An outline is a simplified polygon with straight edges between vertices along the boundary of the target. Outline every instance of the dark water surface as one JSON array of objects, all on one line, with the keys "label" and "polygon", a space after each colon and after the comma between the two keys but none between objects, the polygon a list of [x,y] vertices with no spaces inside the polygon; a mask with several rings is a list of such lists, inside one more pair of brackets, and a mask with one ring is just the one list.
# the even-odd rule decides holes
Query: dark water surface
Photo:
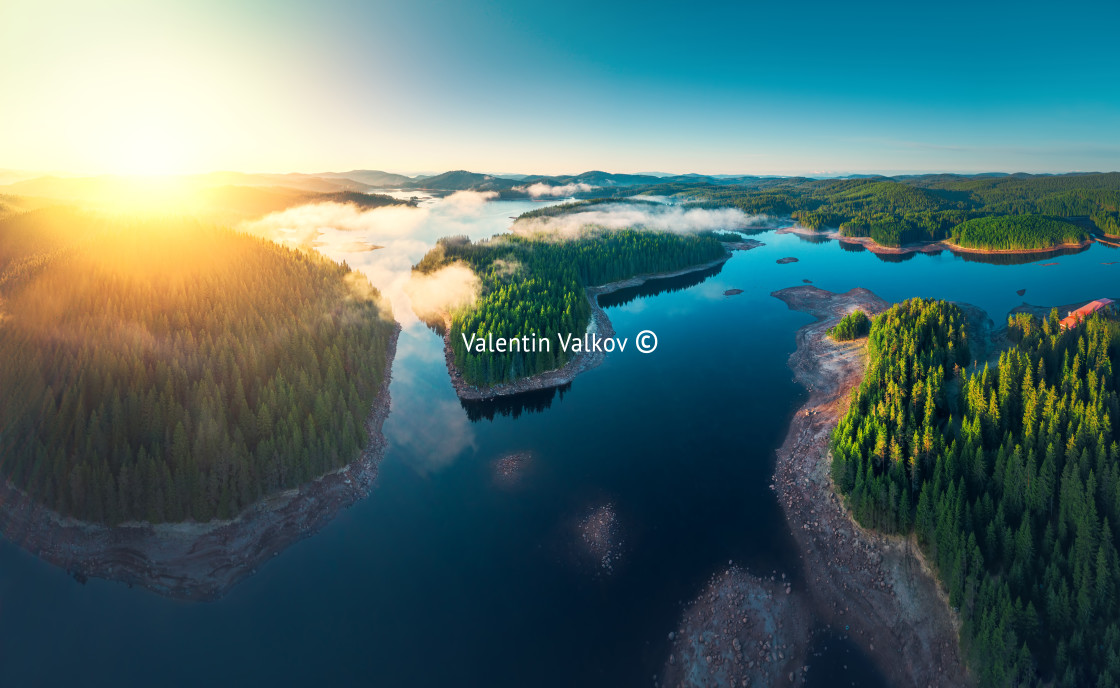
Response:
[{"label": "dark water surface", "polygon": [[[10,543],[0,543],[0,685],[194,685],[215,683],[368,684],[383,686],[650,686],[668,654],[667,632],[676,628],[682,608],[729,559],[758,575],[800,576],[800,562],[769,484],[776,448],[804,395],[787,366],[797,328],[810,320],[769,296],[770,291],[810,281],[833,292],[864,286],[891,301],[919,295],[967,301],[986,309],[997,321],[1019,303],[1058,304],[1120,294],[1119,251],[1096,245],[1083,253],[1051,259],[1059,265],[992,265],[943,254],[893,262],[839,247],[766,232],[763,248],[739,254],[699,285],[676,279],[614,295],[607,310],[619,335],[632,343],[562,391],[539,394],[513,403],[463,406],[450,389],[438,336],[413,321],[402,332],[391,391],[394,406],[385,428],[391,443],[373,492],[317,534],[290,547],[216,603],[183,603],[101,579],[82,584]],[[821,636],[809,676],[820,685],[882,685],[857,648],[835,636]],[[594,507],[611,504],[617,514],[622,554],[609,573],[582,550],[576,524]],[[509,452],[531,452],[520,482],[505,486],[495,480],[493,462]],[[480,223],[463,222],[471,236],[481,236],[524,208],[493,202]],[[643,328],[657,332],[660,347],[650,356],[632,351],[634,336]],[[798,256],[797,264],[775,264],[783,256]],[[404,251],[414,261],[424,245]]]}]

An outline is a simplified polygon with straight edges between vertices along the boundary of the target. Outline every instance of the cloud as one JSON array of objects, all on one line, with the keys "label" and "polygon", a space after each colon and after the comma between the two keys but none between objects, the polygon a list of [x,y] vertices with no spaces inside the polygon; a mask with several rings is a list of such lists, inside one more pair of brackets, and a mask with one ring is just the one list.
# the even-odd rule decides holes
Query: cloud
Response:
[{"label": "cloud", "polygon": [[[397,353],[393,369],[392,391],[393,412],[386,421],[384,432],[394,448],[394,456],[421,474],[428,475],[443,469],[465,453],[477,448],[474,428],[452,390],[446,375],[433,375],[432,371],[441,369],[444,364],[442,345],[432,346],[434,334],[425,327],[403,328],[398,341]],[[439,432],[433,432],[431,428],[439,428]]]},{"label": "cloud", "polygon": [[[412,309],[412,291],[423,311],[440,305],[439,298],[453,305],[470,294],[469,270],[461,267],[445,272],[441,270],[439,280],[428,279],[410,287],[412,268],[427,252],[439,236],[476,233],[487,203],[499,195],[495,192],[460,191],[445,197],[422,203],[419,207],[395,206],[365,209],[350,204],[330,203],[309,204],[274,213],[240,225],[241,230],[282,243],[320,252],[335,261],[344,262],[362,274],[391,302],[394,317],[405,327],[419,323]],[[504,224],[493,230],[498,232],[509,221],[502,217],[495,220]]]},{"label": "cloud", "polygon": [[303,247],[310,247],[320,234],[327,230],[362,233],[387,237],[407,235],[423,223],[429,214],[428,209],[399,205],[368,209],[363,209],[353,204],[326,202],[295,207],[269,214],[257,220],[244,222],[238,228],[248,233]]},{"label": "cloud", "polygon": [[548,232],[564,237],[576,237],[584,228],[593,226],[608,229],[644,228],[652,230],[688,233],[709,230],[735,230],[764,225],[770,218],[764,215],[748,215],[740,210],[730,208],[710,209],[612,203],[558,216],[533,218],[515,222],[512,229],[516,232]]},{"label": "cloud", "polygon": [[478,298],[481,288],[480,280],[468,266],[462,263],[452,263],[430,274],[412,273],[408,282],[402,287],[410,300],[413,312],[422,319],[429,320],[436,318],[455,309],[470,305]]},{"label": "cloud", "polygon": [[550,197],[564,197],[573,195],[576,193],[585,193],[595,190],[597,187],[584,183],[574,183],[562,185],[551,185],[542,182],[538,182],[527,186],[517,186],[512,190],[526,192],[533,198]]},{"label": "cloud", "polygon": [[[405,463],[422,475],[432,474],[450,466],[464,451],[477,449],[474,430],[457,399],[440,399],[436,391],[422,384],[417,384],[413,393],[393,397],[394,411],[385,429],[387,437]],[[433,428],[438,428],[438,432],[433,432]]]},{"label": "cloud", "polygon": [[463,190],[464,191],[457,191],[442,199],[442,203],[450,210],[465,213],[477,212],[481,210],[486,203],[490,201],[498,198],[499,194],[495,191],[487,191],[483,192]]}]

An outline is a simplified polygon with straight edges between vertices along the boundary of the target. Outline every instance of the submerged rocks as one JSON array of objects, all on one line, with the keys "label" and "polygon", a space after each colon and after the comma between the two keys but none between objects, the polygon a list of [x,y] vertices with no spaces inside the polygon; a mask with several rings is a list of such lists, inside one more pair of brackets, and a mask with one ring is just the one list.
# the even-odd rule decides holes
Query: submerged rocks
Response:
[{"label": "submerged rocks", "polygon": [[615,565],[621,559],[622,545],[621,530],[614,505],[611,501],[591,507],[578,522],[577,527],[580,549],[583,555],[595,565],[599,573],[609,575],[614,572]]},{"label": "submerged rocks", "polygon": [[736,288],[732,288],[734,289],[729,289],[724,292],[724,296],[732,296],[744,293],[744,290]]},{"label": "submerged rocks", "polygon": [[792,683],[804,681],[807,651],[811,640],[811,617],[808,606],[800,593],[792,592],[789,583],[754,576],[733,565],[715,576],[704,590],[685,610],[680,630],[669,634],[672,643],[669,658],[664,668],[662,685],[687,687],[745,685],[776,685],[789,675]]},{"label": "submerged rocks", "polygon": [[792,263],[799,262],[799,259],[795,257],[784,257],[777,260],[776,261],[777,264],[787,264]]},{"label": "submerged rocks", "polygon": [[494,481],[499,487],[510,488],[515,487],[521,483],[532,456],[531,452],[523,451],[510,453],[495,460],[492,464],[492,472]]}]

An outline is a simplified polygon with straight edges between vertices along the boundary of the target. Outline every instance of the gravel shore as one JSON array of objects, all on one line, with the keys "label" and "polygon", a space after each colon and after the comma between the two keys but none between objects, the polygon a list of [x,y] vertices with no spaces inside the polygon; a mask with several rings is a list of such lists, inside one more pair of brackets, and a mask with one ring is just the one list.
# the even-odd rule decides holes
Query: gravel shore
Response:
[{"label": "gravel shore", "polygon": [[793,309],[813,315],[817,320],[797,331],[797,349],[789,359],[796,378],[809,392],[809,399],[792,420],[786,440],[778,451],[773,486],[801,552],[806,581],[818,621],[847,630],[852,640],[862,647],[893,686],[953,686],[970,684],[958,647],[958,623],[949,610],[949,604],[911,538],[889,537],[870,532],[857,525],[833,489],[829,469],[829,437],[839,418],[846,411],[851,392],[862,378],[866,363],[865,340],[837,343],[827,336],[826,330],[857,307],[874,316],[890,305],[864,288],[837,295],[808,285],[776,291],[772,294]]}]

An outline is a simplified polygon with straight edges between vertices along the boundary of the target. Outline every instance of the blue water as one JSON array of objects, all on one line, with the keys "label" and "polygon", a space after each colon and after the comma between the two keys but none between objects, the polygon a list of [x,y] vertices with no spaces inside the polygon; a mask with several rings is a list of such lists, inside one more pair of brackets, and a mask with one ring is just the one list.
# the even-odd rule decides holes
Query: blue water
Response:
[{"label": "blue water", "polygon": [[[216,603],[184,603],[96,578],[84,585],[8,542],[0,543],[0,685],[192,685],[218,683],[539,686],[649,686],[668,656],[667,632],[676,628],[683,607],[729,559],[754,573],[799,576],[800,563],[768,481],[792,412],[805,399],[787,367],[796,329],[810,320],[769,296],[772,290],[804,283],[839,292],[863,285],[888,300],[925,296],[967,301],[986,309],[997,320],[1021,302],[1053,305],[1119,294],[1120,252],[1097,245],[1084,253],[1053,259],[1058,265],[987,265],[944,254],[896,262],[771,232],[758,236],[767,246],[737,255],[701,284],[657,294],[620,294],[608,312],[620,337],[651,328],[660,338],[655,354],[616,353],[561,393],[538,395],[525,408],[462,406],[449,386],[438,337],[414,321],[402,331],[391,389],[393,405],[385,430],[390,442],[374,492],[313,536],[288,548]],[[607,503],[615,506],[623,545],[612,574],[582,554],[575,525],[588,508]],[[809,674],[834,684],[882,685],[855,647],[835,639]],[[511,204],[490,203],[483,212],[453,229],[485,237],[522,209]],[[495,484],[492,461],[511,451],[532,451],[523,479],[513,487]],[[422,241],[431,242],[440,226],[425,227]],[[784,255],[800,258],[796,264],[775,264]],[[731,287],[746,290],[735,297],[722,296]]]}]

